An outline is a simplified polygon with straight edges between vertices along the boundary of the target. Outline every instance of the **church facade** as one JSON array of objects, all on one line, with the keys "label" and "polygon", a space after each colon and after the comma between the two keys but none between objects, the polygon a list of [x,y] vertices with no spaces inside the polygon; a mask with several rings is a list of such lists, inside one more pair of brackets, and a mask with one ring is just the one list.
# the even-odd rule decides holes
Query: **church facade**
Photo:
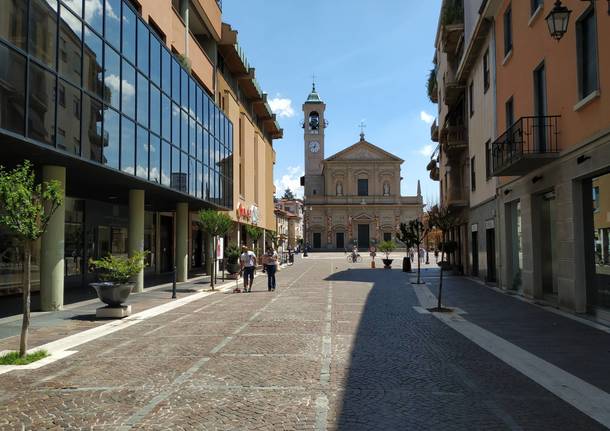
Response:
[{"label": "church facade", "polygon": [[305,241],[314,250],[344,250],[356,245],[362,250],[386,240],[396,240],[396,234],[400,224],[422,216],[423,202],[419,185],[417,196],[401,196],[400,189],[402,160],[367,141],[363,132],[358,142],[327,158],[324,157],[324,133],[328,123],[325,118],[326,105],[322,101],[314,88],[303,106],[304,122],[305,175],[302,179],[304,190]]}]

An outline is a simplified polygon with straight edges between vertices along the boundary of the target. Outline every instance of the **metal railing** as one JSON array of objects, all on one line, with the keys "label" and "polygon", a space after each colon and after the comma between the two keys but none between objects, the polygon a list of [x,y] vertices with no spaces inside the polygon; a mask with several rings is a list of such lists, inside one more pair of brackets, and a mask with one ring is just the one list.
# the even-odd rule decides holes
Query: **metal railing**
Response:
[{"label": "metal railing", "polygon": [[558,145],[558,121],[561,116],[529,116],[520,118],[499,137],[492,145],[493,173],[495,174],[521,159],[526,155],[541,154],[551,154],[559,152]]}]

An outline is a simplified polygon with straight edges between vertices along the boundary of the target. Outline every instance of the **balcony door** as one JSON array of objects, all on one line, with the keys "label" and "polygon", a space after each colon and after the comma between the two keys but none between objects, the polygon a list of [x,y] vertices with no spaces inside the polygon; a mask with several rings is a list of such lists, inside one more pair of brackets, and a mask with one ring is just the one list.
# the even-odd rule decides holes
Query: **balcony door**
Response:
[{"label": "balcony door", "polygon": [[534,152],[542,153],[546,152],[547,142],[546,129],[547,101],[545,66],[543,62],[539,67],[534,70],[534,102],[535,116],[533,133],[535,133],[535,144],[536,146]]}]

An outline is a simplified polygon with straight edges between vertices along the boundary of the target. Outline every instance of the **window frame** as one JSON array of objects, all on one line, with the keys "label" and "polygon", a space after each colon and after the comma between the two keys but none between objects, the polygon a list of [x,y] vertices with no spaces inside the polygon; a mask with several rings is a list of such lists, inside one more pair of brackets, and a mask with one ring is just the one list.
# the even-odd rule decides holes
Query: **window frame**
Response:
[{"label": "window frame", "polygon": [[[578,82],[578,96],[579,100],[585,99],[599,90],[599,49],[596,14],[594,6],[589,6],[578,18],[575,23],[576,35],[577,78]],[[590,19],[593,26],[593,40],[591,41],[594,45],[591,49],[594,61],[593,68],[595,75],[594,82],[588,83],[591,88],[585,88],[584,81],[586,79],[585,62],[583,56],[586,52],[583,48],[583,22]]]},{"label": "window frame", "polygon": [[504,50],[505,58],[512,52],[513,46],[512,16],[512,3],[510,3],[504,12],[503,17],[503,30]]}]

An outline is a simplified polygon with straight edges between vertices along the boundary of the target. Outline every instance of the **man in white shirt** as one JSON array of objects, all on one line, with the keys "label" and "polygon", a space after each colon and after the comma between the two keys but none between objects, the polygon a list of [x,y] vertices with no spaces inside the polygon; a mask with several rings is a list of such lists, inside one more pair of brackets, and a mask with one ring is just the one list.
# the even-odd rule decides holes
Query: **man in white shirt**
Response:
[{"label": "man in white shirt", "polygon": [[251,292],[257,260],[255,253],[249,250],[247,246],[243,245],[242,248],[242,253],[240,257],[240,264],[244,279],[244,293]]}]

